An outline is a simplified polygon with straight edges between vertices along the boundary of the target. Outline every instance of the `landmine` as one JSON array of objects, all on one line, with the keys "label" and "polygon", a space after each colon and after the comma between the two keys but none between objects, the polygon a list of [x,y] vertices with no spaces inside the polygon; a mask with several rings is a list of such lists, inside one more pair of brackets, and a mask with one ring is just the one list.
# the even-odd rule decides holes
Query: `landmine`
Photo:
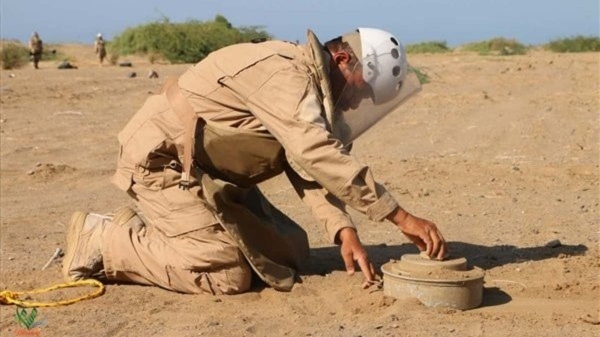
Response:
[{"label": "landmine", "polygon": [[402,255],[401,260],[392,260],[382,266],[384,295],[399,299],[408,298],[416,298],[428,307],[448,307],[463,310],[475,308],[482,303],[484,270],[476,267],[468,269],[466,258],[450,258],[442,261],[425,258],[417,254]]}]

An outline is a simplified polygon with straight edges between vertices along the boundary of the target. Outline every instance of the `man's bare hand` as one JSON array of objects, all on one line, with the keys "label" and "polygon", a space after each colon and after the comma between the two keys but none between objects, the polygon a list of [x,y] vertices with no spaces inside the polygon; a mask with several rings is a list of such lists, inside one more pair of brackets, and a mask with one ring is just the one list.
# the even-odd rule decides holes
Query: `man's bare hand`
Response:
[{"label": "man's bare hand", "polygon": [[339,232],[338,237],[341,242],[341,255],[344,261],[346,269],[349,275],[353,275],[355,271],[355,262],[357,262],[366,280],[363,284],[363,288],[368,288],[375,280],[375,269],[373,265],[370,261],[366,252],[360,241],[356,230],[352,228],[344,228]]},{"label": "man's bare hand", "polygon": [[416,217],[410,214],[399,207],[386,218],[393,222],[411,241],[417,245],[420,250],[425,252],[431,258],[443,260],[447,253],[447,249],[445,240],[435,224],[427,220]]}]

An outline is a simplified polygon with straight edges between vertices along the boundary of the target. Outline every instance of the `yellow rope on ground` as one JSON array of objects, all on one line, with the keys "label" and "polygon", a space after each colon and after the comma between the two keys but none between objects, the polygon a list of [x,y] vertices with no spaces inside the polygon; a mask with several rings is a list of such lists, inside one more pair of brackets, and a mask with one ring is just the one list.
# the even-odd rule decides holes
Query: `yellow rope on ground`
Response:
[{"label": "yellow rope on ground", "polygon": [[[85,279],[56,285],[41,289],[38,289],[30,291],[16,292],[6,290],[0,292],[0,304],[5,305],[15,304],[21,307],[25,307],[29,308],[34,307],[52,307],[68,305],[85,300],[95,298],[101,296],[105,291],[104,285],[99,281],[91,279]],[[19,300],[19,296],[24,295],[38,294],[52,291],[65,288],[76,287],[80,286],[91,286],[98,287],[99,289],[89,294],[72,299],[53,302],[32,302]]]}]

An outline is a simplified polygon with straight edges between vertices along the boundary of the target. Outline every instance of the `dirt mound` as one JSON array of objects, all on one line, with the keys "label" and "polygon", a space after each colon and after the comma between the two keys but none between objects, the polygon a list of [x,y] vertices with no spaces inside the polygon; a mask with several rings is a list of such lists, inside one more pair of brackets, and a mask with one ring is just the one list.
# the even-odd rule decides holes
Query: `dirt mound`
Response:
[{"label": "dirt mound", "polygon": [[67,165],[61,164],[56,165],[51,163],[37,163],[34,169],[28,171],[27,174],[33,178],[38,181],[47,181],[65,175],[69,174],[76,171],[76,169]]}]

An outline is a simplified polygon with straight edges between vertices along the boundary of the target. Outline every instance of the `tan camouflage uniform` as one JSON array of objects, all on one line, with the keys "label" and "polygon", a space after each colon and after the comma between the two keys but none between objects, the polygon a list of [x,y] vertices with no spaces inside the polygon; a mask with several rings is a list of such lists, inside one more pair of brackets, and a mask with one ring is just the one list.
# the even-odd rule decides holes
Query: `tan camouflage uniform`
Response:
[{"label": "tan camouflage uniform", "polygon": [[[117,170],[112,182],[134,198],[146,226],[141,230],[127,226],[108,226],[103,235],[102,253],[106,276],[111,280],[153,285],[184,293],[240,293],[250,288],[252,269],[270,286],[286,292],[292,288],[298,267],[308,256],[307,235],[300,227],[270,204],[257,188],[256,184],[284,172],[303,201],[311,208],[316,219],[323,224],[332,243],[340,229],[355,226],[344,208],[346,204],[379,222],[399,205],[374,179],[370,169],[350,155],[341,143],[330,135],[323,111],[332,108],[327,79],[328,56],[314,35],[309,31],[309,44],[300,45],[279,41],[233,45],[215,52],[188,70],[174,83],[167,85],[164,92],[150,97],[119,134],[120,151]],[[180,189],[186,139],[191,131],[194,136],[194,167],[188,189]]]},{"label": "tan camouflage uniform", "polygon": [[105,46],[105,42],[102,36],[100,36],[95,39],[95,52],[98,56],[99,58],[100,64],[102,64],[104,59],[107,55]]},{"label": "tan camouflage uniform", "polygon": [[29,41],[29,45],[30,53],[35,70],[36,69],[39,69],[38,64],[41,59],[41,58],[43,51],[43,43],[38,34],[34,33],[31,37]]}]

